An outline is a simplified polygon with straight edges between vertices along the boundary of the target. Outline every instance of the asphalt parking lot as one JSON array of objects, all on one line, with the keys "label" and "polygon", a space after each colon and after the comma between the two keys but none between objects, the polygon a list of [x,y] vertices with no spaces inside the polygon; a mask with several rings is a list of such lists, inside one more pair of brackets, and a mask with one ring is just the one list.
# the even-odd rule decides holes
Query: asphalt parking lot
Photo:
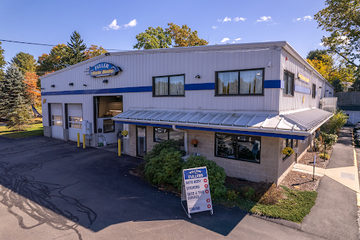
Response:
[{"label": "asphalt parking lot", "polygon": [[7,139],[0,137],[0,239],[185,239],[192,238],[215,239],[290,239],[321,239],[320,237],[297,230],[298,226],[294,224],[294,228],[282,225],[280,221],[276,223],[251,216],[237,208],[227,208],[215,205],[213,217],[207,212],[194,214],[191,220],[187,218],[180,204],[180,198],[173,194],[160,191],[139,178],[129,174],[128,170],[143,160],[127,156],[118,157],[116,153],[93,148],[78,149],[74,143],[43,137],[38,137],[23,139]]}]

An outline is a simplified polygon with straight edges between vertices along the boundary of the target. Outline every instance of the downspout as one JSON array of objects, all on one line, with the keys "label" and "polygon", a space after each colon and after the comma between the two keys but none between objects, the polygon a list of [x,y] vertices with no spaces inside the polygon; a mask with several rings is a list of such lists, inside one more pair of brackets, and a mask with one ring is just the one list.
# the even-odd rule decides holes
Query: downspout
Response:
[{"label": "downspout", "polygon": [[184,133],[184,146],[186,154],[186,155],[188,154],[187,139],[187,131],[185,130],[181,130],[176,128],[176,125],[172,125],[172,129],[175,131],[182,132]]}]

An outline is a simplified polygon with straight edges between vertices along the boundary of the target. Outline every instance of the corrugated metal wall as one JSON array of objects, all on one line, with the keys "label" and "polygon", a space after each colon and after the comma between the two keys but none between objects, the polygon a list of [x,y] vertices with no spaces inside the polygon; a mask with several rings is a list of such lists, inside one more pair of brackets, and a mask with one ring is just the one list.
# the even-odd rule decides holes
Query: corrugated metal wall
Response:
[{"label": "corrugated metal wall", "polygon": [[[152,77],[167,75],[185,74],[185,84],[215,83],[215,72],[219,71],[264,68],[264,80],[279,80],[280,70],[280,51],[273,48],[241,49],[230,49],[213,50],[168,52],[152,53],[136,52],[123,54],[118,53],[86,63],[52,75],[41,80],[42,88],[46,88],[42,92],[121,88],[126,87],[152,86]],[[152,97],[152,92],[98,94],[85,94],[65,95],[43,96],[47,102],[72,103],[83,103],[84,115],[84,120],[93,121],[93,96],[123,95],[123,102],[124,110],[131,108],[185,109],[218,110],[279,111],[279,88],[266,88],[263,96],[215,96],[215,90],[185,90],[185,97]],[[123,71],[116,76],[96,78],[91,78],[88,72],[88,68],[100,62],[108,62],[121,67]],[[48,117],[44,114],[44,124],[46,127]],[[47,112],[47,107],[44,103],[42,111]],[[200,75],[201,79],[196,79],[195,75]],[[103,79],[108,79],[108,83],[103,83]],[[270,61],[272,66],[267,67]],[[68,85],[73,82],[73,86]],[[54,89],[50,85],[55,85]]]},{"label": "corrugated metal wall", "polygon": [[[283,91],[281,88],[280,96],[280,111],[284,111],[315,107],[319,108],[319,100],[324,97],[328,97],[330,92],[333,92],[332,88],[316,75],[313,70],[304,64],[298,61],[286,51],[283,48],[281,51],[281,58],[280,60],[281,64],[280,79],[283,80],[284,76],[284,70],[287,70],[295,75],[295,88],[301,89],[301,91],[294,91],[294,96],[289,97],[283,95]],[[311,80],[307,83],[302,81],[298,78],[298,73],[300,73]],[[316,98],[312,98],[312,86],[314,83],[316,86]],[[310,90],[309,93],[305,93],[306,89]],[[303,103],[303,96],[306,99]]]}]

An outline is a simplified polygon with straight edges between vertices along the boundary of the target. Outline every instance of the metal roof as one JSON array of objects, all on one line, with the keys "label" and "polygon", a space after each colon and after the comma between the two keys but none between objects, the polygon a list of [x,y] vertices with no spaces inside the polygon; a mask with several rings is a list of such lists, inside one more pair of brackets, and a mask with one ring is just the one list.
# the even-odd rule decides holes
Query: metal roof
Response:
[{"label": "metal roof", "polygon": [[143,109],[130,109],[112,118],[113,120],[123,122],[138,122],[159,125],[175,125],[179,126],[211,127],[215,128],[220,126],[229,128],[250,131],[274,131],[281,130],[281,132],[303,133],[311,131],[333,115],[330,112],[319,109],[310,109],[284,114],[265,114],[261,112],[248,113],[240,112],[226,112],[204,111],[186,111]]}]

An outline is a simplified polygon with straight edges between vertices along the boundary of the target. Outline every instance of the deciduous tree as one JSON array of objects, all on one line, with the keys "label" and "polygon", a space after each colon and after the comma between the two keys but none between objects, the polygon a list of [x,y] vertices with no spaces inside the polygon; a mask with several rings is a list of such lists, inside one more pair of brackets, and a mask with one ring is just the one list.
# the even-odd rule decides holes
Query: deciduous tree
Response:
[{"label": "deciduous tree", "polygon": [[360,0],[325,0],[326,7],[317,13],[314,18],[322,29],[330,33],[329,37],[323,37],[322,41],[329,51],[337,54],[343,58],[349,63],[353,65],[359,69],[359,65],[356,61],[360,59],[359,49],[360,50]]},{"label": "deciduous tree", "polygon": [[68,59],[67,55],[68,57],[67,45],[63,44],[59,44],[54,47],[51,50],[49,54],[42,54],[38,59],[38,64],[37,72],[40,76],[50,72],[56,71],[64,68],[67,66],[66,61]]},{"label": "deciduous tree", "polygon": [[91,45],[88,49],[84,51],[85,58],[84,58],[85,60],[104,54],[108,52],[108,51],[105,50],[102,46],[98,47],[97,45]]},{"label": "deciduous tree", "polygon": [[155,28],[151,27],[147,27],[149,28],[143,32],[136,35],[137,42],[138,43],[132,47],[135,49],[152,49],[165,48],[169,48],[171,45],[171,36],[169,32],[164,30],[160,27]]},{"label": "deciduous tree", "polygon": [[174,47],[188,47],[193,46],[208,45],[207,41],[198,37],[198,33],[196,30],[192,31],[186,24],[181,27],[177,25],[172,23],[168,23],[169,28],[166,28],[166,31],[170,32],[172,39],[175,42]]},{"label": "deciduous tree", "polygon": [[27,72],[35,72],[37,64],[36,65],[36,61],[33,55],[29,54],[30,53],[19,52],[12,58],[11,63],[17,66],[22,73],[24,74]]},{"label": "deciduous tree", "polygon": [[36,73],[32,72],[26,72],[24,78],[25,78],[26,90],[28,95],[30,99],[31,104],[36,105],[40,105],[41,101],[41,94],[37,86],[39,84],[37,84],[39,76]]}]

